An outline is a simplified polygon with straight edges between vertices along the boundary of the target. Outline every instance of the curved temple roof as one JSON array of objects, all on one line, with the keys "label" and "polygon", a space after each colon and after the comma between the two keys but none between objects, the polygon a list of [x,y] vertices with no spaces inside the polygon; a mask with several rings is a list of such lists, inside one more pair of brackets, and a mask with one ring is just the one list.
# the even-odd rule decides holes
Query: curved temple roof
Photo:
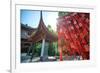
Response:
[{"label": "curved temple roof", "polygon": [[57,35],[54,34],[48,30],[43,21],[42,14],[42,10],[40,13],[41,15],[39,24],[37,29],[35,33],[34,32],[34,36],[33,34],[30,38],[33,43],[41,41],[44,37],[46,41],[50,42],[57,41]]}]

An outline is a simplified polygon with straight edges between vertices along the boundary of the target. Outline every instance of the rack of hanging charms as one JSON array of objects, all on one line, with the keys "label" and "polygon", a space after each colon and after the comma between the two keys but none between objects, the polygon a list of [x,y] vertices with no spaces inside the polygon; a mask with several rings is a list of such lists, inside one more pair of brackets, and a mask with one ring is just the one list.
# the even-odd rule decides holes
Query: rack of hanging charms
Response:
[{"label": "rack of hanging charms", "polygon": [[58,42],[59,56],[61,62],[64,58],[68,60],[73,58],[73,59],[77,59],[78,57],[78,59],[87,60],[90,58],[89,55],[90,51],[89,46],[89,35],[90,35],[89,31],[90,33],[89,28],[89,18],[90,20],[89,15],[89,13],[81,13],[73,12],[67,15],[61,16],[59,16],[59,18],[57,20],[57,24],[58,38]]}]

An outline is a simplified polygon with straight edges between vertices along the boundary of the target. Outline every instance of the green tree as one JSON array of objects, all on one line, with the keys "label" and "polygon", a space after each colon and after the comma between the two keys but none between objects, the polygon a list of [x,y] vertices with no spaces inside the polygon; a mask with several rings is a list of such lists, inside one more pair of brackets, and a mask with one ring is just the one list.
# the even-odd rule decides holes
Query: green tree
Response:
[{"label": "green tree", "polygon": [[53,30],[51,26],[52,25],[48,25],[47,27],[50,32],[53,32]]},{"label": "green tree", "polygon": [[58,16],[64,16],[69,14],[69,12],[60,12],[59,11]]},{"label": "green tree", "polygon": [[49,31],[53,33],[53,34],[57,36],[58,35],[57,32],[56,32],[52,29],[51,25],[48,25],[47,27]]}]

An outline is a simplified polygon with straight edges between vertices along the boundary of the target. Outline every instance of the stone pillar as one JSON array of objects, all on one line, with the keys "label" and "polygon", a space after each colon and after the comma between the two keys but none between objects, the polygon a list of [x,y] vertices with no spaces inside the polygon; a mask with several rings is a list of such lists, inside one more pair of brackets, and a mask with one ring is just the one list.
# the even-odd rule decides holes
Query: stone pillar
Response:
[{"label": "stone pillar", "polygon": [[43,37],[42,41],[42,45],[41,52],[40,61],[44,61],[44,55],[45,43],[45,39]]},{"label": "stone pillar", "polygon": [[42,42],[41,54],[41,58],[42,57],[44,53],[45,43],[45,39],[43,39]]},{"label": "stone pillar", "polygon": [[41,52],[40,61],[47,61],[48,59],[48,43],[44,41],[46,40],[44,38],[42,41],[42,45]]}]

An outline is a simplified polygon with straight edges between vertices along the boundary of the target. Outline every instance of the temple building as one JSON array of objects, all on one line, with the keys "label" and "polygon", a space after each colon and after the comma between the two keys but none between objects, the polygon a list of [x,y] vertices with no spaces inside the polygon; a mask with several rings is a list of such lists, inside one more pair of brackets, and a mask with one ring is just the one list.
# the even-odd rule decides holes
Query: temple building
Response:
[{"label": "temple building", "polygon": [[44,23],[42,15],[42,10],[40,13],[40,19],[38,27],[36,30],[36,32],[30,36],[29,40],[31,41],[33,45],[36,43],[41,42],[42,43],[41,50],[40,59],[41,61],[45,61],[48,60],[48,45],[49,47],[48,43],[51,43],[57,41],[57,35],[56,35],[49,31],[45,24]]},{"label": "temple building", "polygon": [[21,22],[21,53],[27,53],[28,49],[30,46],[32,42],[28,41],[29,35],[30,37],[33,31],[34,33],[36,29],[29,26],[27,25],[29,24],[22,24]]}]

